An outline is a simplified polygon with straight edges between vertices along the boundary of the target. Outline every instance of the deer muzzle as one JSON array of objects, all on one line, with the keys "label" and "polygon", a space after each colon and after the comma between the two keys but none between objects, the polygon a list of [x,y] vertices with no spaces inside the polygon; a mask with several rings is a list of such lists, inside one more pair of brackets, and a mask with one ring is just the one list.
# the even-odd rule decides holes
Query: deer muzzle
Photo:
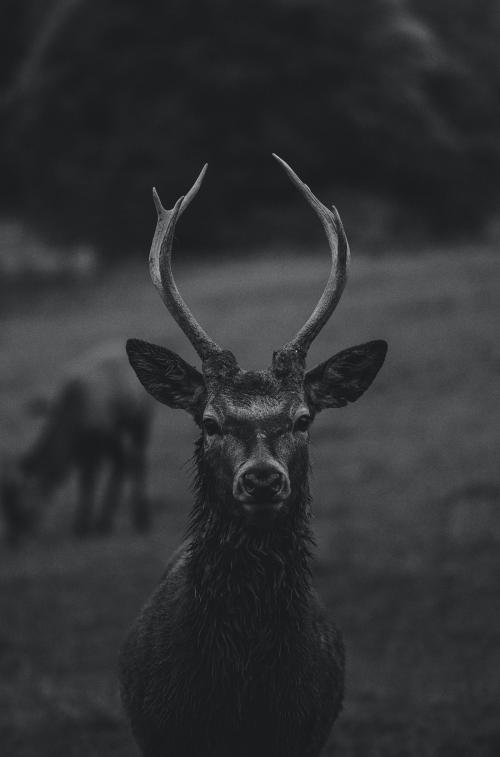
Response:
[{"label": "deer muzzle", "polygon": [[247,513],[262,509],[279,510],[290,493],[290,482],[286,471],[277,461],[257,463],[250,461],[241,467],[234,480],[233,493],[235,499],[242,503]]}]

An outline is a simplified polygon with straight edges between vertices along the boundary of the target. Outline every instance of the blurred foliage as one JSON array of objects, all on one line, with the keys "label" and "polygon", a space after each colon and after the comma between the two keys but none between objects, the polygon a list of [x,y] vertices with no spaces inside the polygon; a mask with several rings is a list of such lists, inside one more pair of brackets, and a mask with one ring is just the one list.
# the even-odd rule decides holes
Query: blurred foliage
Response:
[{"label": "blurred foliage", "polygon": [[237,4],[224,0],[151,0],[146,6],[135,0],[113,0],[100,4],[84,0],[4,0],[0,32],[1,138],[0,165],[3,177],[0,200],[5,212],[17,213],[63,237],[98,243],[111,255],[143,246],[152,228],[151,186],[156,183],[167,206],[188,189],[204,161],[211,162],[210,183],[192,223],[183,228],[183,240],[190,244],[259,243],[272,231],[272,215],[284,221],[286,204],[292,196],[283,190],[283,177],[269,156],[273,150],[288,160],[319,194],[325,189],[368,192],[407,206],[436,232],[475,231],[490,217],[500,185],[500,58],[500,9],[494,0],[352,0],[247,0]]}]

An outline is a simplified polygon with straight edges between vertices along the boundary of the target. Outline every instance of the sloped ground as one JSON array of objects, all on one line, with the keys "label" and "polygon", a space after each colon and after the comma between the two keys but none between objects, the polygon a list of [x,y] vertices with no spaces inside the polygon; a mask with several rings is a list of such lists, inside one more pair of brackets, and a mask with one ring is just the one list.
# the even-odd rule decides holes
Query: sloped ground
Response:
[{"label": "sloped ground", "polygon": [[[347,346],[374,338],[386,338],[391,346],[387,362],[372,388],[356,405],[319,416],[312,431],[319,590],[345,637],[348,654],[346,705],[325,753],[361,757],[485,757],[500,754],[500,591],[500,477],[498,472],[500,375],[500,258],[492,251],[463,250],[424,250],[413,256],[355,260],[341,306],[311,351],[311,364]],[[116,681],[116,655],[124,631],[159,576],[167,556],[180,539],[189,505],[189,458],[195,429],[187,415],[159,407],[151,456],[151,491],[158,501],[154,530],[146,539],[133,536],[125,507],[114,537],[75,544],[68,535],[74,495],[69,484],[48,511],[42,535],[16,552],[0,552],[0,753],[20,757],[132,755],[136,753],[120,710]],[[136,336],[163,343],[194,361],[193,353],[155,295],[145,265],[66,289],[32,290],[9,300],[2,315],[0,368],[3,453],[24,447],[37,428],[24,409],[29,397],[48,391],[57,379],[62,364],[97,342]],[[244,368],[265,366],[273,349],[285,341],[307,316],[322,287],[329,264],[325,254],[304,260],[270,250],[251,260],[189,269],[178,265],[181,290],[209,332],[238,355]]]}]

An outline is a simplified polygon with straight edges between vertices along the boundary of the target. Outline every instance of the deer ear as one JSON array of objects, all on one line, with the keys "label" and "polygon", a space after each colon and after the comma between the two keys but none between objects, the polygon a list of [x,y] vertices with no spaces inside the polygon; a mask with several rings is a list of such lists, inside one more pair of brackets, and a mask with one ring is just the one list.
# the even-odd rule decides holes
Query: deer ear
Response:
[{"label": "deer ear", "polygon": [[326,408],[341,407],[358,399],[371,384],[383,364],[387,351],[387,342],[378,340],[349,348],[338,353],[326,361],[318,365],[306,373],[304,384],[306,399],[311,409],[316,412]]},{"label": "deer ear", "polygon": [[126,349],[129,360],[137,376],[144,387],[156,400],[173,408],[181,408],[188,411],[196,420],[201,416],[206,399],[206,391],[203,376],[198,370],[190,365],[175,353],[165,348],[137,339],[129,339],[126,344]]}]

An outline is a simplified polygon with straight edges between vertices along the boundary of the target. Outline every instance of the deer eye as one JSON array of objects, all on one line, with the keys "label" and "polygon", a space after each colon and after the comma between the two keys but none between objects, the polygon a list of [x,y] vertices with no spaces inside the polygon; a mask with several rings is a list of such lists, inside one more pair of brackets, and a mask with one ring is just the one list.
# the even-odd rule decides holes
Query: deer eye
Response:
[{"label": "deer eye", "polygon": [[203,428],[207,436],[213,436],[221,433],[221,429],[218,422],[213,418],[209,417],[203,419]]},{"label": "deer eye", "polygon": [[301,414],[296,420],[294,424],[293,429],[295,431],[303,432],[307,431],[310,425],[311,421],[311,417],[307,414]]}]

